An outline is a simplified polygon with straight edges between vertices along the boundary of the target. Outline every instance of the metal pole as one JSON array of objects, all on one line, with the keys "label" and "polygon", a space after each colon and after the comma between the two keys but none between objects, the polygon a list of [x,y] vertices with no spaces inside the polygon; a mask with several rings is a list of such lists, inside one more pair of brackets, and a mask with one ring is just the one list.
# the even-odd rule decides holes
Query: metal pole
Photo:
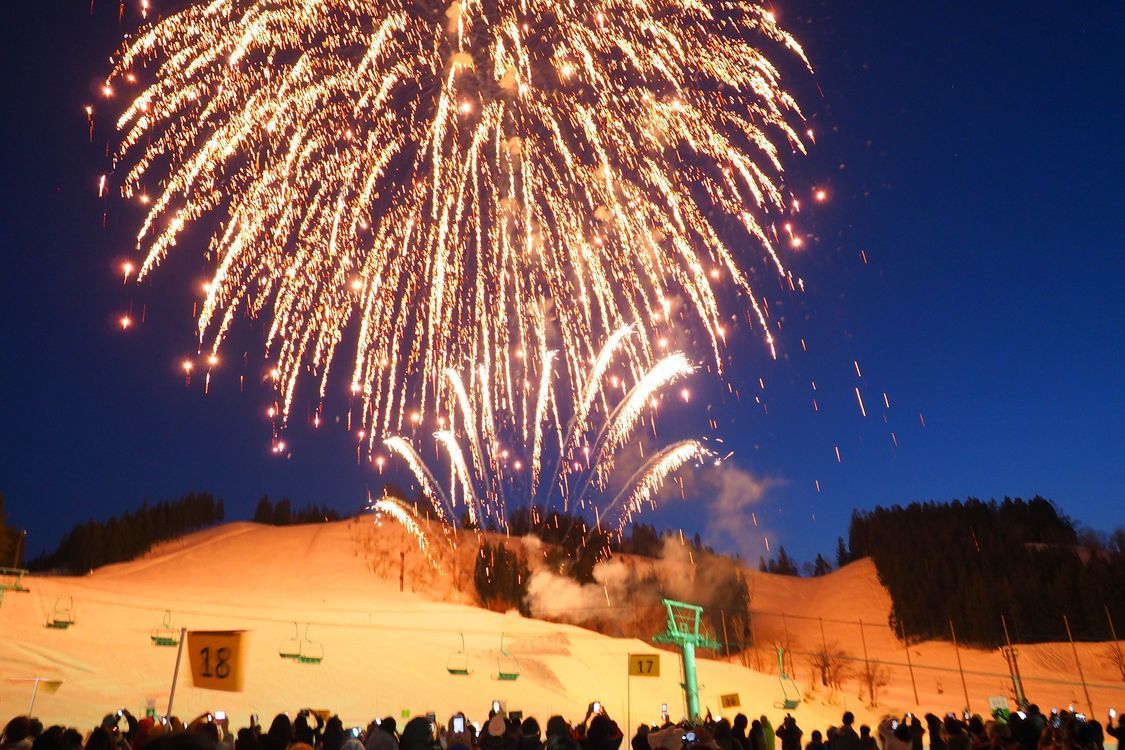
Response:
[{"label": "metal pole", "polygon": [[27,714],[29,718],[32,716],[34,706],[36,699],[38,687],[40,682],[42,678],[36,677],[34,680],[33,690],[29,707]]},{"label": "metal pole", "polygon": [[1067,615],[1064,614],[1063,617],[1066,630],[1072,648],[1076,666],[1080,679],[1082,683],[1089,710],[1089,716],[1094,716],[1094,708],[1078,655],[1077,649],[1072,634]]},{"label": "metal pole", "polygon": [[725,615],[725,610],[721,610],[721,615],[724,638],[725,653],[727,661],[730,662],[730,646]]},{"label": "metal pole", "polygon": [[178,673],[180,668],[183,650],[186,639],[186,627],[181,627],[179,644],[170,691],[168,706],[166,717],[171,718],[177,683]]},{"label": "metal pole", "polygon": [[951,634],[953,642],[962,684],[965,701],[965,710],[970,711],[970,700],[964,673],[957,640],[952,618],[949,622]]},{"label": "metal pole", "polygon": [[[790,673],[795,672],[792,661],[792,656],[790,652],[790,638],[787,623],[786,613],[782,612],[781,615],[783,623],[785,642],[785,646],[784,646],[786,653],[790,653]],[[780,665],[783,670],[784,668],[784,662]]]},{"label": "metal pole", "polygon": [[831,659],[827,645],[825,632],[823,622],[823,617],[818,617],[822,637],[823,659],[824,657],[822,683],[831,690],[835,687],[831,683]]},{"label": "metal pole", "polygon": [[1022,679],[1019,670],[1016,650],[1012,644],[1005,616],[1001,613],[1001,618],[1004,635],[1007,646],[1007,660],[1009,663],[1010,671],[1016,698],[1017,706],[1022,710],[1027,708],[1028,704],[1023,690]]},{"label": "metal pole", "polygon": [[404,592],[405,564],[405,551],[400,551],[400,592]]},{"label": "metal pole", "polygon": [[626,654],[627,663],[626,667],[627,692],[626,690],[627,710],[627,717],[626,732],[630,731],[628,728],[632,726],[631,721],[631,676],[629,660],[629,655]]},{"label": "metal pole", "polygon": [[1123,680],[1125,680],[1125,661],[1121,657],[1121,647],[1112,617],[1107,605],[1103,603],[1103,607],[1109,627],[1111,636],[1114,643],[1114,648],[1117,655],[1117,664],[1122,673]]},{"label": "metal pole", "polygon": [[750,619],[750,627],[751,637],[754,649],[756,669],[756,671],[761,672],[762,671],[759,651],[756,637],[755,626],[754,624],[756,619],[751,612]]},{"label": "metal pole", "polygon": [[862,619],[859,619],[859,625],[864,656],[865,668],[865,675],[868,683],[869,699],[872,705],[875,703],[873,686],[874,679],[869,662]]},{"label": "metal pole", "polygon": [[699,716],[699,704],[695,657],[695,645],[689,641],[682,643],[682,656],[684,671],[684,690],[688,706],[688,717],[690,721],[696,721]]},{"label": "metal pole", "polygon": [[915,706],[920,705],[914,672],[912,664],[912,659],[909,648],[909,642],[906,635],[903,622],[900,619],[900,630],[906,654],[907,662],[911,680],[915,702]]}]

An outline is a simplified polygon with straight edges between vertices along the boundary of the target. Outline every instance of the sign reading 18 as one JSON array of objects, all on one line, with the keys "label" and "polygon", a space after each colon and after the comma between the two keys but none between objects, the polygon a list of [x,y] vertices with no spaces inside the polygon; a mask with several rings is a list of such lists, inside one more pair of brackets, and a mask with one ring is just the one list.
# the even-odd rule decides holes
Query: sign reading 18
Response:
[{"label": "sign reading 18", "polygon": [[230,676],[231,672],[230,660],[231,654],[231,650],[226,647],[220,647],[214,651],[215,660],[213,672],[212,670],[212,649],[210,646],[200,649],[199,653],[203,661],[203,666],[202,677],[214,677],[220,679],[224,679]]}]

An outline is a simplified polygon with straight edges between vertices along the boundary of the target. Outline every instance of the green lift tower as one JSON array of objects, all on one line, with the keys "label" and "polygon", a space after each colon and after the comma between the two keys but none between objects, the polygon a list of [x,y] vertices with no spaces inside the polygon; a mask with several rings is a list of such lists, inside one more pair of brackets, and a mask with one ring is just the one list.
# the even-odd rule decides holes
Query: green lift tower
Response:
[{"label": "green lift tower", "polygon": [[721,647],[720,643],[700,632],[700,626],[703,607],[667,599],[662,599],[667,611],[667,619],[666,632],[654,636],[654,642],[675,645],[681,647],[684,680],[683,685],[689,719],[695,721],[700,718],[699,701],[695,657],[695,648],[704,648],[717,649]]}]

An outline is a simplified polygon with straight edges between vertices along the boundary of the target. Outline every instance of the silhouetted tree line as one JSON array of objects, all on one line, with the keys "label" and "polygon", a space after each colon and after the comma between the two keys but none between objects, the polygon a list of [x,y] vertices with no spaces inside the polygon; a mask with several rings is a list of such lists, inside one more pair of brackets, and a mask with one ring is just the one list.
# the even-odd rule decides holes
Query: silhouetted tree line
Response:
[{"label": "silhouetted tree line", "polygon": [[326,505],[310,505],[300,508],[293,508],[291,501],[287,498],[283,498],[274,505],[267,495],[263,495],[259,500],[256,506],[253,521],[257,523],[279,526],[296,525],[314,523],[321,523],[340,520],[340,513]]},{"label": "silhouetted tree line", "polygon": [[19,567],[20,539],[21,535],[20,530],[13,526],[8,524],[4,506],[5,500],[4,494],[0,492],[0,567]]},{"label": "silhouetted tree line", "polygon": [[1002,502],[968,499],[963,502],[914,504],[852,513],[847,559],[870,556],[893,600],[891,626],[912,638],[950,638],[950,620],[960,641],[993,648],[1003,642],[1001,615],[1006,616],[1013,640],[1027,642],[1066,640],[1063,616],[1067,616],[1076,640],[1106,640],[1109,636],[1107,616],[1125,616],[1125,530],[1106,536],[1081,531],[1049,501],[1038,496],[1028,500],[1005,498]]},{"label": "silhouetted tree line", "polygon": [[138,510],[109,518],[103,522],[91,520],[77,525],[64,536],[56,550],[31,561],[29,567],[34,570],[55,570],[69,572],[82,572],[106,565],[130,560],[146,552],[156,543],[221,522],[224,517],[223,500],[214,498],[210,493],[189,493],[174,501],[162,501],[151,505],[146,501]]},{"label": "silhouetted tree line", "polygon": [[[814,561],[799,565],[796,560],[788,555],[783,546],[779,546],[776,558],[772,556],[767,560],[763,555],[759,560],[759,571],[782,575],[816,577],[824,575],[834,570],[830,562],[818,553]],[[838,555],[838,559],[842,560],[841,565],[846,563],[847,559]]]}]

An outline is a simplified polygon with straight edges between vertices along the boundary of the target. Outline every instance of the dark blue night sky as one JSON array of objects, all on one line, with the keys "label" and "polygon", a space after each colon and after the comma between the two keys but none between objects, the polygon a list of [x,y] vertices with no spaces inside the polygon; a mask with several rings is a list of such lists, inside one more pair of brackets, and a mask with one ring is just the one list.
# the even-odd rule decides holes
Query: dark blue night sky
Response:
[{"label": "dark blue night sky", "polygon": [[[764,484],[764,496],[740,511],[762,525],[708,523],[706,514],[720,512],[708,496],[665,504],[649,521],[699,531],[717,545],[757,557],[765,534],[800,559],[831,552],[853,508],[930,499],[1045,495],[1085,525],[1110,530],[1125,519],[1125,182],[1125,5],[1111,1],[1066,5],[1033,2],[947,3],[792,0],[775,10],[801,40],[817,72],[811,77],[797,65],[786,71],[818,138],[809,156],[786,161],[790,187],[801,195],[823,186],[831,200],[806,212],[804,228],[816,235],[789,263],[809,284],[804,296],[766,294],[783,326],[779,359],[771,362],[758,334],[736,330],[727,378],[740,397],[719,399],[723,384],[702,382],[721,436],[734,451],[730,464]],[[29,529],[31,554],[52,546],[69,526],[198,489],[223,496],[230,516],[247,518],[261,493],[355,510],[382,481],[370,468],[356,466],[353,436],[333,424],[315,432],[303,426],[305,406],[297,405],[289,460],[273,455],[258,364],[241,367],[241,354],[260,362],[262,324],[247,325],[227,353],[208,394],[184,384],[179,359],[193,350],[191,296],[204,268],[183,252],[140,290],[124,287],[116,271],[139,218],[119,201],[100,202],[96,193],[111,116],[102,112],[94,145],[87,140],[85,113],[121,32],[114,1],[49,0],[13,3],[5,10],[2,210],[0,485],[11,521]],[[146,302],[146,323],[122,334],[116,320]],[[854,388],[861,389],[869,416],[860,416]]]}]

